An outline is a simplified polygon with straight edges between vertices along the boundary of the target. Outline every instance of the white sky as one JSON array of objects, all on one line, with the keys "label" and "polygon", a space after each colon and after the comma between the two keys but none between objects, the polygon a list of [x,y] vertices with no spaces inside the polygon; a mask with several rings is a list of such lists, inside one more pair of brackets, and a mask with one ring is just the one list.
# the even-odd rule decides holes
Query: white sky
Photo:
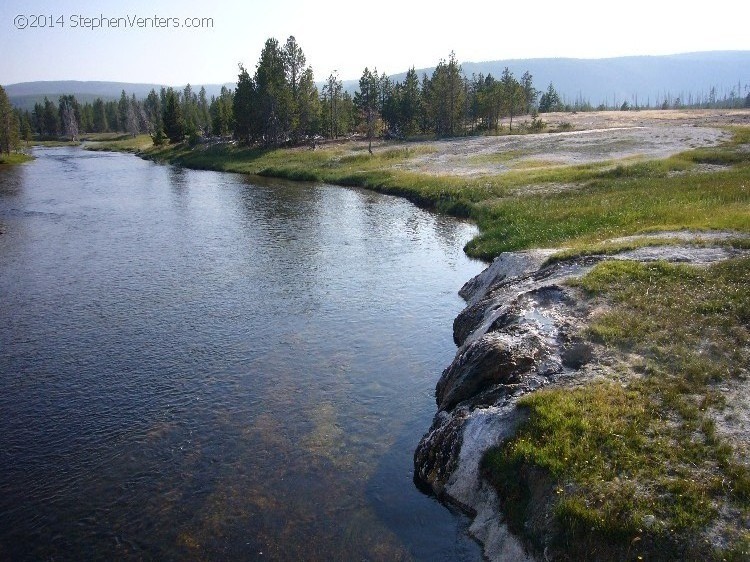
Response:
[{"label": "white sky", "polygon": [[[395,0],[359,1],[345,0],[276,0],[233,2],[222,0],[135,0],[106,1],[76,0],[0,0],[0,84],[39,80],[102,80],[167,84],[172,85],[235,82],[239,61],[253,72],[265,39],[275,36],[282,44],[290,34],[296,37],[319,81],[337,69],[341,79],[357,79],[366,65],[390,74],[434,65],[454,51],[459,62],[520,58],[555,57],[596,58],[633,55],[654,55],[713,50],[750,50],[750,4],[745,0],[728,0],[714,4],[660,0],[576,0],[567,2],[546,0],[456,0],[452,2]],[[212,29],[75,29],[70,26],[77,15],[91,18],[114,17],[213,18]],[[64,26],[18,29],[14,25],[19,14],[31,22],[36,14],[64,21]]]}]

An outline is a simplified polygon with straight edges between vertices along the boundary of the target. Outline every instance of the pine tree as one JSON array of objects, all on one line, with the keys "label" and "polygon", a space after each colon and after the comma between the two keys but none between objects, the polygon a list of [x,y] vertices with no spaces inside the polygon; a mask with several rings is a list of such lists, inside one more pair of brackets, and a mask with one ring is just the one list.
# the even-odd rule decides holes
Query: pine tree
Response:
[{"label": "pine tree", "polygon": [[93,132],[93,107],[91,103],[87,102],[82,106],[80,106],[80,132]]},{"label": "pine tree", "polygon": [[375,133],[375,127],[378,116],[378,110],[380,102],[380,83],[376,69],[373,74],[366,66],[359,81],[359,91],[355,93],[354,100],[354,104],[358,111],[360,119],[364,126],[364,130],[368,141],[368,151],[372,155],[372,139]]},{"label": "pine tree", "polygon": [[237,85],[233,97],[234,134],[237,139],[245,143],[250,143],[254,136],[253,125],[255,121],[254,101],[255,99],[255,84],[247,71],[242,64],[240,64]]},{"label": "pine tree", "polygon": [[147,129],[149,131],[156,131],[161,125],[161,117],[162,113],[160,100],[159,96],[153,88],[146,98],[143,104],[143,108],[150,125]]},{"label": "pine tree", "polygon": [[185,133],[185,129],[181,105],[177,95],[172,88],[167,88],[165,97],[166,103],[162,119],[165,133],[171,143],[177,143],[183,140]]},{"label": "pine tree", "polygon": [[107,132],[113,132],[118,130],[118,102],[113,101],[105,102],[105,109],[107,128]]},{"label": "pine tree", "polygon": [[199,127],[198,124],[198,103],[196,94],[194,93],[190,84],[188,83],[183,90],[181,100],[181,108],[183,123],[184,133],[192,138],[196,136]]},{"label": "pine tree", "polygon": [[210,128],[209,104],[206,95],[206,91],[204,86],[201,86],[198,96],[197,115],[197,124],[202,133],[207,134]]},{"label": "pine tree", "polygon": [[430,81],[429,96],[429,109],[432,119],[435,133],[440,136],[453,136],[462,131],[462,125],[464,110],[464,101],[465,93],[461,67],[458,63],[452,51],[447,62],[442,58],[436,68]]},{"label": "pine tree", "polygon": [[292,92],[287,80],[286,63],[286,53],[280,48],[277,39],[269,38],[266,42],[261,54],[256,70],[254,80],[256,88],[256,99],[259,123],[262,129],[262,139],[267,146],[279,144],[286,141],[291,132],[293,117],[293,103]]},{"label": "pine tree", "polygon": [[19,143],[19,120],[12,106],[4,88],[0,85],[0,153],[8,154],[13,150],[17,150]]},{"label": "pine tree", "polygon": [[51,101],[46,97],[44,98],[43,115],[43,134],[48,137],[56,137],[59,132],[59,122],[57,109],[52,101]]},{"label": "pine tree", "polygon": [[407,73],[403,85],[402,93],[400,99],[400,110],[401,126],[403,134],[407,136],[412,136],[418,131],[419,125],[419,118],[422,95],[418,76],[413,66]]},{"label": "pine tree", "polygon": [[226,137],[233,131],[233,95],[231,91],[224,86],[222,86],[220,94],[218,98],[213,98],[209,110],[211,117],[212,131],[214,135],[221,137]]},{"label": "pine tree", "polygon": [[561,102],[559,96],[552,83],[550,83],[546,92],[542,94],[539,104],[539,112],[544,113],[558,111],[561,109]]},{"label": "pine tree", "polygon": [[21,139],[25,142],[27,146],[31,142],[33,134],[33,130],[31,125],[30,116],[27,110],[22,117],[20,131],[21,135]]},{"label": "pine tree", "polygon": [[524,91],[522,86],[514,77],[507,67],[503,71],[500,81],[502,88],[502,103],[503,113],[510,117],[509,129],[512,131],[513,117],[522,111],[524,104]]},{"label": "pine tree", "polygon": [[533,78],[529,71],[527,71],[521,76],[520,84],[523,90],[523,99],[524,107],[523,109],[524,113],[530,113],[536,104],[537,99],[539,95],[539,91],[534,88],[533,83]]},{"label": "pine tree", "polygon": [[320,130],[320,114],[321,110],[318,90],[315,84],[313,72],[311,68],[307,67],[300,78],[297,96],[298,129],[300,137],[311,137],[317,134]]},{"label": "pine tree", "polygon": [[419,114],[420,126],[420,131],[424,134],[431,130],[431,102],[432,92],[431,83],[426,73],[423,73],[421,87],[421,101]]},{"label": "pine tree", "polygon": [[339,79],[336,71],[333,71],[329,76],[323,88],[324,113],[326,118],[325,123],[325,127],[330,138],[338,138],[340,130],[342,97],[343,88],[342,83]]},{"label": "pine tree", "polygon": [[296,41],[295,36],[290,36],[287,40],[283,49],[283,55],[287,87],[289,88],[291,97],[289,123],[292,139],[295,144],[298,142],[301,136],[300,123],[300,105],[302,101],[300,98],[300,89],[302,77],[305,70],[306,58],[301,48]]},{"label": "pine tree", "polygon": [[128,117],[128,113],[130,104],[129,100],[124,90],[122,89],[120,99],[117,105],[117,131],[127,132]]}]

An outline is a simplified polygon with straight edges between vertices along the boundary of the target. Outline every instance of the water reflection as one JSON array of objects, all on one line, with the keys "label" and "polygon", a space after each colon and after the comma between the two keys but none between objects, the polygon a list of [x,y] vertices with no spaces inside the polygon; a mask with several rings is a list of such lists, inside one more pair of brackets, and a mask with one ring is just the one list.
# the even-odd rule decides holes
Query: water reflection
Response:
[{"label": "water reflection", "polygon": [[17,560],[101,558],[212,559],[269,559],[478,560],[478,548],[465,534],[465,522],[413,489],[410,457],[435,408],[432,393],[436,376],[452,355],[451,321],[462,305],[454,291],[482,266],[465,259],[459,248],[474,232],[469,226],[431,215],[403,201],[368,192],[315,184],[297,184],[159,166],[127,155],[93,154],[69,148],[41,150],[16,187],[11,175],[0,175],[0,216],[9,233],[0,240],[0,446],[0,557]]}]

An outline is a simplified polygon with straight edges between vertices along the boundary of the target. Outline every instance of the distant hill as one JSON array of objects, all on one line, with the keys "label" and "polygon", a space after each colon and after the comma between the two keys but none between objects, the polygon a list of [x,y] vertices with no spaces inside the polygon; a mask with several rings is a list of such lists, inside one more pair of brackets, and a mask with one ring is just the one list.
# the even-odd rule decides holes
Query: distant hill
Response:
[{"label": "distant hill", "polygon": [[[625,101],[655,105],[668,96],[673,99],[679,97],[685,102],[699,95],[706,98],[712,87],[716,89],[717,97],[722,98],[733,90],[744,98],[750,90],[750,51],[715,51],[661,56],[638,56],[598,59],[551,58],[537,59],[516,59],[461,63],[466,77],[481,73],[499,77],[506,66],[519,78],[527,70],[532,74],[535,87],[544,91],[551,82],[566,103],[573,103],[577,100],[584,100],[595,106],[605,102],[607,106],[618,105]],[[12,103],[18,107],[29,110],[46,96],[56,102],[61,94],[74,94],[81,102],[92,101],[100,96],[103,100],[119,99],[121,92],[144,99],[153,88],[158,92],[162,85],[87,81],[42,81],[7,85],[5,89]],[[204,84],[208,97],[219,94],[222,84]],[[343,80],[344,89],[352,93],[358,89],[358,79]],[[431,76],[434,68],[417,69],[420,79],[424,72]],[[405,77],[405,71],[391,77],[400,81]],[[194,91],[198,92],[202,84],[191,84]],[[226,83],[227,87],[233,88],[235,83]]]},{"label": "distant hill", "polygon": [[689,95],[707,97],[712,87],[716,89],[717,96],[722,98],[734,89],[736,94],[744,97],[750,87],[750,51],[717,51],[663,56],[639,56],[599,59],[526,59],[462,64],[466,76],[481,73],[499,77],[506,65],[518,79],[527,70],[532,74],[534,83],[538,89],[545,90],[550,82],[566,101],[572,103],[578,99],[586,100],[595,106],[604,103],[608,105],[620,105],[623,101],[634,102],[636,95],[641,106],[649,100],[652,105],[664,100],[667,93],[673,99],[679,96],[686,103]]},{"label": "distant hill", "polygon": [[[462,63],[463,72],[468,77],[477,74],[500,76],[506,66],[518,79],[528,70],[537,89],[545,91],[550,82],[566,102],[573,103],[580,98],[596,106],[602,103],[619,106],[623,101],[634,102],[637,95],[639,104],[644,105],[649,101],[653,105],[664,99],[667,93],[673,99],[680,96],[685,103],[690,94],[694,98],[700,94],[707,96],[712,87],[716,89],[718,97],[722,98],[733,90],[743,97],[750,91],[750,51],[714,51],[660,56],[638,56],[598,59],[551,58],[529,59],[516,59]],[[345,81],[344,88],[351,92],[358,88],[358,81]],[[416,70],[421,79],[423,73],[432,74],[434,67]],[[392,76],[394,80],[403,81],[406,71]],[[739,83],[741,92],[736,92]]]},{"label": "distant hill", "polygon": [[[12,104],[23,110],[32,110],[36,102],[42,102],[45,96],[56,103],[59,97],[66,94],[74,94],[80,103],[92,102],[97,98],[107,101],[119,99],[123,89],[128,97],[135,93],[137,99],[145,98],[153,88],[158,93],[163,85],[159,84],[133,83],[98,81],[71,81],[40,81],[12,84],[4,87]],[[223,84],[190,84],[193,91],[197,93],[203,85],[206,89],[207,96],[210,100],[212,95],[218,96]],[[233,88],[235,84],[224,84],[228,87]],[[177,86],[180,90],[184,88],[184,85]]]}]

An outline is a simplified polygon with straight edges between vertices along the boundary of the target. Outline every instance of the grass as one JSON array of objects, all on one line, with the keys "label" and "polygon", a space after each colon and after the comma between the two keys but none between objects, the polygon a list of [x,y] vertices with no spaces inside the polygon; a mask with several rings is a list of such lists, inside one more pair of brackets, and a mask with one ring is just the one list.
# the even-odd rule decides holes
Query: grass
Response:
[{"label": "grass", "polygon": [[20,164],[29,161],[33,159],[33,157],[25,153],[13,152],[14,153],[6,154],[0,153],[0,169],[8,166]]},{"label": "grass", "polygon": [[550,176],[556,176],[559,183],[583,184],[582,188],[530,197],[500,199],[480,208],[476,214],[482,234],[469,244],[469,254],[488,259],[504,251],[538,247],[559,247],[563,245],[593,243],[609,238],[637,233],[645,230],[724,229],[750,232],[750,154],[726,150],[742,163],[730,168],[710,174],[688,174],[677,177],[668,177],[668,170],[692,166],[691,156],[686,155],[666,160],[615,167],[609,170],[565,169],[549,172],[535,180],[535,185],[550,182]]},{"label": "grass", "polygon": [[490,153],[486,153],[469,156],[466,160],[470,163],[478,165],[497,164],[508,164],[517,160],[529,154],[529,151],[525,150],[502,150],[504,151]]},{"label": "grass", "polygon": [[153,146],[153,142],[150,136],[146,134],[134,136],[126,134],[91,134],[81,139],[87,141],[86,149],[96,151],[111,151],[113,150],[127,152],[141,152]]},{"label": "grass", "polygon": [[[741,522],[750,516],[750,470],[738,460],[736,446],[717,432],[713,414],[725,407],[716,386],[747,380],[750,356],[750,259],[738,259],[705,268],[662,263],[604,262],[577,283],[591,298],[608,301],[610,308],[589,326],[587,337],[627,356],[639,358],[632,367],[641,376],[629,378],[629,383],[601,382],[574,389],[544,390],[524,396],[518,403],[529,411],[529,418],[513,439],[488,453],[483,462],[483,470],[505,499],[511,527],[523,535],[534,486],[525,475],[541,472],[550,480],[556,493],[550,510],[559,530],[552,542],[570,556],[594,560],[603,549],[625,558],[644,553],[664,559],[747,559],[750,533]],[[706,541],[708,529],[718,521],[721,512],[735,514],[714,528],[726,546],[720,551]]]},{"label": "grass", "polygon": [[80,141],[62,140],[56,139],[54,140],[36,140],[32,141],[32,146],[53,147],[80,146]]}]

